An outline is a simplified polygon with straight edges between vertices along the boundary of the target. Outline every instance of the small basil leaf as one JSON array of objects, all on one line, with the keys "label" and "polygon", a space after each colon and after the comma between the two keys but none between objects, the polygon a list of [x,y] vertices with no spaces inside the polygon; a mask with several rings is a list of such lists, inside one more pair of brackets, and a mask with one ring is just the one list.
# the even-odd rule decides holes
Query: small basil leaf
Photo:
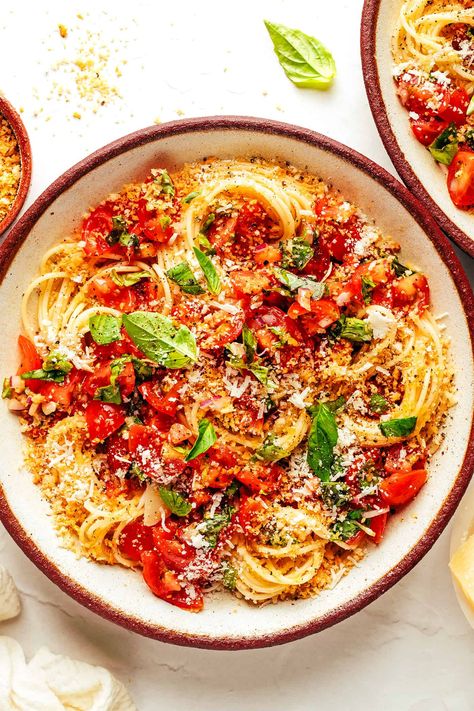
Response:
[{"label": "small basil leaf", "polygon": [[199,285],[188,263],[185,261],[167,270],[166,275],[167,273],[168,278],[179,286],[183,292],[193,294],[200,294],[204,293],[204,289]]},{"label": "small basil leaf", "polygon": [[372,339],[372,330],[366,321],[356,318],[343,315],[333,327],[332,332],[336,337],[343,338],[357,343],[370,342]]},{"label": "small basil leaf", "polygon": [[196,247],[194,247],[193,250],[208,285],[209,290],[212,294],[217,295],[221,292],[222,288],[221,282],[218,274],[210,258],[206,254]]},{"label": "small basil leaf", "polygon": [[93,316],[89,319],[89,327],[92,338],[99,345],[106,345],[120,339],[121,318],[111,314],[101,313]]},{"label": "small basil leaf", "polygon": [[131,359],[134,369],[136,378],[140,381],[145,380],[149,378],[153,375],[153,367],[148,363],[142,359],[132,356]]},{"label": "small basil leaf", "polygon": [[65,378],[65,374],[63,371],[59,371],[53,370],[47,371],[42,368],[23,373],[20,377],[25,380],[28,379],[35,379],[55,382],[58,383],[63,383]]},{"label": "small basil leaf", "polygon": [[213,548],[217,546],[219,532],[230,523],[232,516],[235,511],[235,507],[225,507],[221,513],[215,513],[213,517],[205,515],[202,522],[199,526],[199,531],[208,543],[209,547]]},{"label": "small basil leaf", "polygon": [[311,296],[316,300],[320,299],[326,294],[326,286],[323,282],[319,282],[309,277],[303,277],[281,268],[274,268],[274,273],[278,280],[291,292],[296,292],[300,288],[307,288],[311,290]]},{"label": "small basil leaf", "polygon": [[172,181],[167,170],[163,168],[159,173],[159,174],[155,181],[160,183],[161,187],[161,192],[166,195],[173,197],[175,194],[175,189]]},{"label": "small basil leaf", "polygon": [[237,577],[238,577],[236,568],[231,565],[230,563],[226,562],[222,575],[222,583],[224,587],[229,590],[235,590],[236,588]]},{"label": "small basil leaf", "polygon": [[171,513],[181,517],[189,514],[192,508],[191,504],[180,494],[177,492],[163,487],[159,487],[159,491],[162,501]]},{"label": "small basil leaf", "polygon": [[118,386],[114,384],[110,384],[110,385],[97,388],[94,397],[95,400],[99,400],[104,402],[111,403],[120,404],[122,401],[120,390]]},{"label": "small basil leaf", "polygon": [[255,357],[256,350],[257,346],[257,339],[253,333],[245,323],[242,329],[242,339],[244,347],[245,347],[246,359],[247,364],[251,364]]},{"label": "small basil leaf", "polygon": [[396,256],[395,256],[391,263],[391,266],[397,277],[403,277],[412,275],[416,273],[416,272],[407,267],[401,263]]},{"label": "small basil leaf", "polygon": [[5,377],[3,381],[2,394],[2,399],[6,399],[11,398],[13,390],[11,384],[10,378],[9,377]]},{"label": "small basil leaf", "polygon": [[64,355],[57,351],[52,351],[47,357],[44,361],[42,366],[43,370],[48,372],[53,371],[61,372],[65,374],[69,373],[73,367],[72,363],[65,359]]},{"label": "small basil leaf", "polygon": [[196,238],[197,247],[202,248],[202,250],[206,255],[211,256],[217,252],[206,236],[201,231]]},{"label": "small basil leaf", "polygon": [[372,293],[373,287],[374,289],[376,285],[373,280],[366,276],[362,276],[361,280],[362,286],[362,293],[363,299],[365,304],[370,304],[372,300]]},{"label": "small basil leaf", "polygon": [[138,311],[130,314],[123,314],[123,324],[128,334],[136,346],[152,361],[169,368],[181,368],[197,360],[197,350],[195,338],[189,329],[185,326],[175,327],[171,320],[160,314],[152,312]]},{"label": "small basil leaf", "polygon": [[280,245],[282,249],[283,256],[281,264],[283,268],[290,268],[303,269],[314,255],[314,250],[310,244],[304,239],[300,237],[296,237],[286,242],[282,242]]},{"label": "small basil leaf", "polygon": [[279,62],[289,79],[298,87],[324,90],[330,87],[336,74],[336,66],[332,55],[321,42],[297,29],[291,29],[283,25],[276,24],[265,20],[265,25],[273,42],[274,50]]},{"label": "small basil leaf", "polygon": [[188,204],[197,197],[201,194],[201,191],[193,191],[183,198],[182,201],[184,204]]},{"label": "small basil leaf", "polygon": [[307,461],[309,466],[322,481],[329,481],[331,476],[331,469],[334,459],[334,455],[333,451],[338,441],[338,431],[334,414],[325,403],[319,403],[313,410],[312,422],[308,437],[308,444]]},{"label": "small basil leaf", "polygon": [[388,420],[379,423],[379,427],[382,433],[385,437],[404,437],[410,435],[416,427],[417,419],[416,415],[411,417]]},{"label": "small basil leaf", "polygon": [[436,161],[444,165],[450,165],[454,157],[458,150],[458,144],[457,129],[454,123],[451,123],[428,147],[431,154]]},{"label": "small basil leaf", "polygon": [[215,213],[210,213],[207,217],[202,226],[200,231],[205,235],[213,223],[215,221],[216,217]]},{"label": "small basil leaf", "polygon": [[379,394],[375,394],[371,396],[369,406],[371,411],[378,414],[382,414],[388,411],[390,407],[388,401],[384,397]]},{"label": "small basil leaf", "polygon": [[201,454],[205,453],[216,442],[217,438],[214,428],[211,422],[207,419],[203,419],[199,422],[198,431],[198,436],[192,448],[186,456],[185,461],[191,461]]},{"label": "small basil leaf", "polygon": [[123,234],[128,234],[127,224],[124,218],[120,216],[112,217],[113,228],[106,238],[107,243],[112,246],[118,243],[120,239]]},{"label": "small basil leaf", "polygon": [[107,274],[112,280],[115,284],[121,287],[128,287],[134,285],[143,279],[150,278],[150,274],[146,271],[128,272],[118,272],[114,269],[113,269]]}]

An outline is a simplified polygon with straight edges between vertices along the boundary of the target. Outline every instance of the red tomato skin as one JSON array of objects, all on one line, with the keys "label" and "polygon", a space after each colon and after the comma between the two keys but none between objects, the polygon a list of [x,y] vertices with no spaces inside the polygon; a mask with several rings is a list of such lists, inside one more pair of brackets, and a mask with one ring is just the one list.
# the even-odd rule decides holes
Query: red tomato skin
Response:
[{"label": "red tomato skin", "polygon": [[140,562],[142,554],[146,551],[151,551],[154,547],[153,528],[144,525],[142,520],[138,519],[132,521],[125,526],[122,531],[119,538],[119,549],[122,554],[131,560],[136,562]]},{"label": "red tomato skin", "polygon": [[261,294],[263,290],[268,290],[271,285],[271,280],[267,274],[263,271],[239,270],[235,270],[230,273],[230,278],[234,288],[234,292],[237,298],[241,298],[247,296],[253,296]]},{"label": "red tomato skin", "polygon": [[128,441],[118,433],[116,432],[108,437],[106,444],[106,454],[108,467],[111,473],[115,474],[127,471],[131,462],[129,455]]},{"label": "red tomato skin", "polygon": [[147,381],[142,383],[138,388],[143,397],[154,409],[163,414],[171,417],[175,416],[180,403],[180,390],[184,384],[180,379],[168,392],[163,394],[159,389],[157,382]]},{"label": "red tomato skin", "polygon": [[[29,339],[22,335],[18,336],[18,343],[20,351],[20,365],[17,372],[18,375],[42,368],[42,360],[37,351],[35,346]],[[44,383],[36,379],[25,379],[25,385],[36,394],[42,391]]]},{"label": "red tomato skin", "polygon": [[164,563],[167,567],[175,572],[183,572],[186,568],[195,558],[195,551],[190,545],[183,541],[178,540],[158,526],[153,528],[153,539],[155,548],[160,554]]},{"label": "red tomato skin", "polygon": [[245,534],[247,535],[255,528],[258,523],[259,514],[264,510],[264,506],[261,501],[250,496],[250,497],[241,496],[237,519]]},{"label": "red tomato skin", "polygon": [[450,196],[454,204],[461,209],[470,207],[474,205],[474,152],[466,149],[461,149],[455,155],[448,169],[447,185]]},{"label": "red tomato skin", "polygon": [[119,405],[111,403],[107,403],[96,400],[91,400],[87,405],[85,409],[85,416],[90,439],[103,441],[120,427],[124,424],[125,420],[123,408]]},{"label": "red tomato skin", "polygon": [[395,507],[406,504],[414,498],[426,482],[428,474],[426,469],[413,470],[398,472],[391,475],[380,484],[380,493],[382,498],[386,505]]},{"label": "red tomato skin", "polygon": [[155,551],[146,551],[142,554],[143,576],[145,581],[153,593],[158,597],[180,608],[196,612],[200,611],[203,607],[203,596],[200,590],[196,586],[192,586],[192,594],[182,589],[181,585],[173,571],[168,570],[160,554]]},{"label": "red tomato skin", "polygon": [[248,321],[248,326],[255,334],[260,348],[264,349],[270,348],[279,343],[280,338],[269,329],[271,328],[280,328],[288,333],[294,339],[300,343],[303,341],[303,336],[298,326],[279,308],[275,306],[268,306],[264,305],[253,312],[252,316]]},{"label": "red tomato skin", "polygon": [[113,229],[112,217],[113,213],[112,207],[107,205],[103,205],[96,208],[84,221],[82,227],[82,238],[85,242],[84,252],[88,256],[97,256],[111,250],[111,246],[107,243],[106,238]]},{"label": "red tomato skin", "polygon": [[137,298],[136,293],[133,287],[122,287],[115,284],[111,278],[103,276],[96,279],[92,282],[89,288],[89,292],[99,300],[103,304],[111,308],[116,309],[122,312],[129,313],[135,310],[137,305]]},{"label": "red tomato skin", "polygon": [[430,301],[430,291],[427,279],[423,274],[416,273],[407,277],[404,277],[393,282],[392,287],[393,307],[399,307],[410,306],[416,304],[418,311],[422,313],[429,305]]},{"label": "red tomato skin", "polygon": [[375,536],[370,539],[376,544],[380,544],[383,538],[386,526],[388,519],[388,512],[385,512],[374,517],[370,521],[370,526],[371,530],[375,532]]},{"label": "red tomato skin", "polygon": [[282,259],[282,255],[281,250],[277,246],[264,243],[256,247],[253,254],[253,258],[256,264],[271,264],[280,262]]}]

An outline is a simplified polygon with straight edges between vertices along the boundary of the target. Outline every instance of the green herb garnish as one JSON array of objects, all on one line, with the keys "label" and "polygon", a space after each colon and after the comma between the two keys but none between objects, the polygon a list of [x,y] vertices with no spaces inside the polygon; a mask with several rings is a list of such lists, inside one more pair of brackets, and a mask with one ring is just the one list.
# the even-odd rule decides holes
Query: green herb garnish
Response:
[{"label": "green herb garnish", "polygon": [[197,247],[193,247],[193,250],[199,264],[206,280],[209,290],[212,294],[217,295],[221,292],[222,288],[221,281],[214,265],[209,257]]},{"label": "green herb garnish", "polygon": [[415,429],[417,421],[417,417],[411,417],[388,420],[379,423],[379,427],[383,435],[387,437],[404,437],[410,435]]},{"label": "green herb garnish", "polygon": [[431,154],[436,161],[444,165],[450,165],[454,157],[458,150],[458,144],[457,129],[455,124],[451,123],[428,147]]},{"label": "green herb garnish", "polygon": [[192,460],[201,454],[205,453],[209,448],[213,446],[217,439],[216,433],[212,424],[208,419],[203,419],[199,422],[198,429],[198,436],[192,448],[187,455],[185,459],[187,462]]},{"label": "green herb garnish", "polygon": [[369,407],[371,411],[378,414],[382,414],[388,411],[390,407],[389,403],[384,397],[379,394],[375,394],[370,397]]},{"label": "green herb garnish", "polygon": [[344,338],[357,343],[370,342],[372,338],[372,330],[366,321],[352,317],[347,317],[343,314],[333,327],[331,333],[339,338]]},{"label": "green herb garnish", "polygon": [[124,314],[122,318],[126,331],[134,343],[151,361],[165,367],[175,369],[184,367],[190,363],[197,361],[197,349],[195,337],[186,326],[175,327],[171,319],[154,312],[138,311],[128,314]]},{"label": "green herb garnish", "polygon": [[331,469],[334,459],[334,449],[338,440],[338,431],[334,414],[325,403],[320,403],[311,409],[312,421],[308,437],[308,447],[307,460],[310,467],[322,481],[329,481],[331,476]]},{"label": "green herb garnish", "polygon": [[373,280],[366,276],[362,276],[361,280],[362,286],[362,293],[363,299],[365,304],[370,304],[372,300],[372,290],[376,285]]},{"label": "green herb garnish", "polygon": [[89,330],[94,341],[99,345],[106,345],[120,339],[121,318],[108,313],[100,313],[89,318]]},{"label": "green herb garnish", "polygon": [[281,242],[280,244],[283,256],[281,264],[283,268],[294,268],[299,270],[303,269],[314,255],[314,250],[311,245],[304,239],[300,237],[296,237],[286,242]]},{"label": "green herb garnish", "polygon": [[205,291],[197,281],[188,262],[185,261],[167,270],[166,274],[170,279],[180,287],[183,292],[193,294],[201,294]]},{"label": "green herb garnish", "polygon": [[191,504],[182,495],[175,491],[159,486],[159,492],[162,500],[171,513],[181,517],[186,516],[189,514],[192,508]]},{"label": "green herb garnish", "polygon": [[310,290],[312,298],[316,300],[320,299],[325,295],[327,286],[323,282],[319,282],[309,277],[303,277],[281,268],[275,267],[273,272],[282,285],[291,292],[296,292],[300,288],[306,288]]}]

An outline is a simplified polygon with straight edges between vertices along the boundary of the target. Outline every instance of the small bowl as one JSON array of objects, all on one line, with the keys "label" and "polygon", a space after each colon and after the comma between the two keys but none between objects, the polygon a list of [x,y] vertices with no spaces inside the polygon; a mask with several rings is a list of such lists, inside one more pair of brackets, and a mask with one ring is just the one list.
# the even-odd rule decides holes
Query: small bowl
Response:
[{"label": "small bowl", "polygon": [[0,117],[4,117],[10,125],[16,138],[19,149],[21,165],[20,179],[17,192],[8,212],[4,219],[0,221],[0,236],[10,227],[18,215],[26,199],[30,187],[32,172],[31,146],[27,132],[21,117],[6,98],[0,96]]},{"label": "small bowl", "polygon": [[430,464],[430,478],[416,499],[393,517],[382,546],[371,546],[360,566],[354,568],[331,590],[326,590],[314,599],[281,602],[258,608],[225,593],[210,596],[203,611],[196,615],[173,607],[153,596],[140,575],[118,566],[101,565],[76,556],[61,546],[50,516],[48,506],[22,461],[22,439],[16,418],[0,407],[0,428],[2,432],[2,466],[0,470],[0,518],[21,549],[59,587],[89,609],[125,627],[155,639],[185,645],[215,649],[238,649],[268,646],[289,641],[321,630],[354,614],[391,587],[417,563],[437,539],[451,517],[469,481],[474,467],[473,398],[474,366],[474,298],[468,282],[450,244],[431,217],[404,186],[376,164],[347,147],[309,130],[268,120],[240,117],[211,117],[172,122],[144,129],[109,144],[68,170],[42,194],[16,224],[0,249],[0,333],[0,359],[4,373],[13,372],[17,365],[16,342],[19,329],[21,295],[36,273],[40,257],[48,248],[80,226],[83,213],[110,193],[118,191],[126,182],[143,179],[151,167],[162,166],[172,170],[187,161],[196,161],[205,156],[228,158],[260,156],[269,160],[290,161],[340,188],[345,196],[378,222],[379,228],[401,241],[403,257],[419,266],[430,278],[435,312],[448,312],[447,333],[451,339],[459,402],[447,418],[445,442]]},{"label": "small bowl", "polygon": [[416,140],[410,128],[408,114],[397,97],[392,72],[391,38],[402,0],[365,0],[362,13],[361,30],[361,52],[364,80],[368,99],[377,128],[386,149],[398,173],[413,194],[433,216],[444,231],[462,250],[474,258],[474,211],[467,212],[459,209],[452,203],[446,184],[446,175],[437,165],[428,150]]}]

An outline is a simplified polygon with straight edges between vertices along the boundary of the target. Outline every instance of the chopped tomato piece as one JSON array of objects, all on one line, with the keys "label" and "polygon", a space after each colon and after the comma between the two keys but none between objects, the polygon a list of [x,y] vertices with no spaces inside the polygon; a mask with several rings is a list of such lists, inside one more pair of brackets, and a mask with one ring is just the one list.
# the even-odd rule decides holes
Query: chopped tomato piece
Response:
[{"label": "chopped tomato piece", "polygon": [[[18,375],[42,368],[42,360],[37,351],[35,346],[29,339],[22,335],[18,336],[18,343],[20,351],[20,365],[17,371]],[[36,379],[25,379],[25,385],[31,390],[36,393],[41,392],[44,384],[43,382]]]},{"label": "chopped tomato piece", "polygon": [[247,535],[254,529],[258,528],[262,512],[265,510],[264,504],[258,499],[251,497],[242,497],[241,499],[237,519],[244,531]]},{"label": "chopped tomato piece", "polygon": [[310,304],[311,308],[310,312],[300,304],[296,302],[291,305],[288,311],[288,316],[293,319],[301,317],[301,324],[306,332],[310,336],[320,333],[324,333],[326,328],[339,319],[340,315],[340,310],[336,303],[329,299],[321,299],[319,300],[312,300]]},{"label": "chopped tomato piece", "polygon": [[156,381],[147,381],[141,384],[138,388],[143,397],[153,408],[162,413],[171,417],[175,416],[180,402],[180,390],[184,384],[180,379],[176,384],[171,387],[169,391],[163,393]]},{"label": "chopped tomato piece", "polygon": [[461,149],[456,154],[449,167],[448,172],[447,184],[450,196],[454,204],[460,208],[466,208],[474,206],[474,152],[466,149]]},{"label": "chopped tomato piece", "polygon": [[361,544],[364,540],[366,538],[366,534],[364,531],[360,530],[345,542],[347,545],[354,549],[361,545]]},{"label": "chopped tomato piece", "polygon": [[99,256],[112,249],[106,240],[113,228],[113,224],[112,217],[113,213],[112,206],[108,205],[102,205],[93,210],[89,216],[84,221],[82,227],[82,238],[85,242],[84,252],[89,256]]},{"label": "chopped tomato piece", "polygon": [[423,117],[415,119],[410,118],[410,125],[413,133],[420,143],[426,146],[431,145],[436,138],[446,129],[449,124],[448,122],[432,116],[433,117]]},{"label": "chopped tomato piece", "polygon": [[271,283],[271,278],[263,271],[239,270],[235,270],[230,273],[230,278],[233,284],[235,293],[237,297],[258,295],[264,290],[270,289]]},{"label": "chopped tomato piece", "polygon": [[144,551],[150,551],[154,549],[153,527],[143,525],[143,519],[136,519],[127,524],[123,529],[119,538],[119,550],[124,556],[135,562],[139,562]]},{"label": "chopped tomato piece", "polygon": [[235,237],[235,229],[237,221],[237,217],[217,216],[207,232],[207,236],[210,242],[216,249],[220,253],[224,253],[226,249],[231,248]]},{"label": "chopped tomato piece", "polygon": [[178,607],[192,611],[200,611],[203,606],[203,597],[201,591],[195,586],[191,584],[187,584],[185,590],[182,586],[177,577],[176,573],[168,569],[161,555],[155,551],[146,551],[142,554],[143,572],[143,576],[145,581],[153,593],[158,597]]},{"label": "chopped tomato piece", "polygon": [[44,397],[48,400],[55,402],[65,408],[70,407],[72,400],[74,391],[81,377],[79,373],[75,368],[66,375],[63,383],[45,382],[41,391]]},{"label": "chopped tomato piece", "polygon": [[378,544],[382,541],[388,518],[388,511],[381,514],[370,519],[370,528],[376,535],[370,539],[376,544]]},{"label": "chopped tomato piece", "polygon": [[174,224],[163,214],[159,214],[157,210],[147,210],[147,202],[144,198],[140,198],[137,211],[138,217],[138,223],[137,227],[139,232],[147,239],[153,242],[164,243],[168,242],[174,233]]},{"label": "chopped tomato piece", "polygon": [[171,527],[171,521],[166,524],[170,531],[165,531],[159,526],[153,527],[153,538],[156,550],[161,554],[163,560],[167,567],[176,572],[183,572],[188,565],[195,559],[195,550],[185,542],[180,541],[176,539],[174,527]]},{"label": "chopped tomato piece", "polygon": [[106,454],[108,467],[111,473],[118,476],[123,476],[128,470],[131,464],[131,460],[129,452],[128,441],[122,436],[119,433],[115,432],[107,438],[106,445]]},{"label": "chopped tomato piece", "polygon": [[137,305],[137,301],[136,294],[133,287],[122,287],[115,284],[111,278],[105,276],[94,279],[89,286],[89,292],[99,300],[103,304],[120,311],[128,313],[135,310]]},{"label": "chopped tomato piece", "polygon": [[380,489],[381,495],[385,503],[389,506],[397,506],[405,504],[413,499],[425,483],[427,479],[427,469],[414,470],[398,472],[393,474],[384,480],[380,485]]},{"label": "chopped tomato piece", "polygon": [[393,282],[392,289],[394,306],[410,306],[416,303],[418,310],[423,311],[428,307],[430,299],[430,292],[428,282],[425,276],[419,273],[416,273]]},{"label": "chopped tomato piece", "polygon": [[255,311],[253,317],[248,322],[248,326],[255,334],[260,348],[265,349],[270,349],[276,345],[279,347],[288,335],[295,342],[291,345],[297,345],[303,341],[303,337],[299,328],[282,310],[275,306],[268,306],[264,305]]},{"label": "chopped tomato piece", "polygon": [[424,469],[426,461],[426,451],[421,446],[411,447],[408,449],[406,443],[400,442],[390,446],[385,450],[386,454],[384,469],[391,474],[398,472],[405,472],[414,469]]},{"label": "chopped tomato piece", "polygon": [[273,490],[279,477],[282,475],[282,469],[276,464],[267,465],[265,464],[255,463],[241,468],[236,468],[235,477],[254,494],[262,493],[267,493]]},{"label": "chopped tomato piece", "polygon": [[107,403],[96,400],[92,400],[87,405],[85,411],[85,416],[90,438],[93,440],[104,440],[124,424],[125,420],[123,408],[119,405],[111,403]]},{"label": "chopped tomato piece", "polygon": [[271,264],[276,263],[281,261],[282,257],[282,253],[278,246],[274,245],[264,244],[256,246],[253,256],[255,263],[260,264]]}]

